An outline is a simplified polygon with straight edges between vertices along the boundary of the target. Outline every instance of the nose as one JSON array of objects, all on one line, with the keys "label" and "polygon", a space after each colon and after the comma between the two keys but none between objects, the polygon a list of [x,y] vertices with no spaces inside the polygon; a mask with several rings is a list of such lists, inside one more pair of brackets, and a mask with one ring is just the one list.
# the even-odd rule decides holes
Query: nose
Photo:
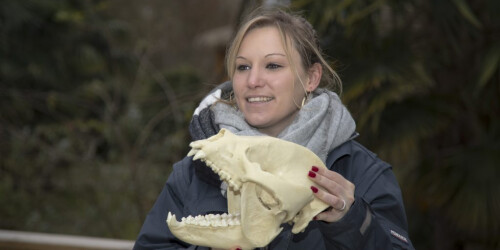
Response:
[{"label": "nose", "polygon": [[250,70],[247,81],[248,85],[249,88],[253,88],[262,87],[264,84],[262,73],[257,67],[252,67]]}]

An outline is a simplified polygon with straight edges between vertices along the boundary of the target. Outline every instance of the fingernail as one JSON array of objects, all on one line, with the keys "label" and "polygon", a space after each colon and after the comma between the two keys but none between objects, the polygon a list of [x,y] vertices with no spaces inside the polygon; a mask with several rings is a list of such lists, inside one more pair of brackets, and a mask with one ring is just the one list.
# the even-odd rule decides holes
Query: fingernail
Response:
[{"label": "fingernail", "polygon": [[316,220],[318,218],[315,216],[314,215],[313,220]]},{"label": "fingernail", "polygon": [[236,248],[236,250],[243,250],[240,248]]},{"label": "fingernail", "polygon": [[313,186],[310,187],[313,192],[313,193],[317,193],[318,192],[318,188],[317,188]]},{"label": "fingernail", "polygon": [[319,168],[315,166],[312,166],[312,171],[317,172],[318,172]]},{"label": "fingernail", "polygon": [[313,178],[317,176],[316,175],[314,172],[309,171],[308,174],[308,176]]}]

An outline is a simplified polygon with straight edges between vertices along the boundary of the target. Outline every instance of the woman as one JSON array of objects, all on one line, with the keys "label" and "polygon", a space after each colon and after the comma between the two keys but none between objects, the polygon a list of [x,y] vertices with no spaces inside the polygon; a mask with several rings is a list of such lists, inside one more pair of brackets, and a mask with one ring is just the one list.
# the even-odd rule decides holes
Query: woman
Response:
[{"label": "woman", "polygon": [[[340,81],[335,71],[330,68],[322,56],[314,29],[304,18],[279,10],[264,10],[260,9],[249,17],[240,28],[228,52],[226,60],[227,71],[231,80],[221,85],[205,98],[195,112],[189,129],[194,140],[205,139],[217,133],[223,127],[239,135],[267,135],[294,142],[306,147],[318,155],[329,169],[320,169],[313,166],[307,175],[315,184],[311,189],[315,196],[332,207],[317,215],[303,233],[291,234],[290,227],[284,224],[284,230],[265,248],[270,249],[413,249],[407,233],[407,224],[400,190],[390,166],[352,139],[356,137],[354,120],[335,93],[319,87],[320,84],[333,85],[340,89]],[[165,222],[168,211],[181,216],[192,214],[222,213],[228,211],[223,193],[225,186],[214,173],[201,162],[187,157],[175,165],[174,169],[157,201],[146,219],[133,249],[206,249],[198,246],[191,246],[175,238],[170,232]]]}]

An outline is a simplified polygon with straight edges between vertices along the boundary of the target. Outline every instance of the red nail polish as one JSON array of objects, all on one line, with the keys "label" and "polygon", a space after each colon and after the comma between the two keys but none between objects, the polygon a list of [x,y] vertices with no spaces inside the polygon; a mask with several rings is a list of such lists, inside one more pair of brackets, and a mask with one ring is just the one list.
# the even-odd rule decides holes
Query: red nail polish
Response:
[{"label": "red nail polish", "polygon": [[312,166],[312,171],[317,172],[318,172],[319,168],[315,166]]},{"label": "red nail polish", "polygon": [[240,248],[236,248],[236,250],[243,250]]},{"label": "red nail polish", "polygon": [[317,188],[313,186],[310,187],[313,192],[313,193],[317,193],[318,192],[318,188]]},{"label": "red nail polish", "polygon": [[308,174],[308,176],[313,178],[317,176],[316,175],[314,172],[309,171]]},{"label": "red nail polish", "polygon": [[315,216],[314,215],[313,220],[317,220],[317,217]]}]

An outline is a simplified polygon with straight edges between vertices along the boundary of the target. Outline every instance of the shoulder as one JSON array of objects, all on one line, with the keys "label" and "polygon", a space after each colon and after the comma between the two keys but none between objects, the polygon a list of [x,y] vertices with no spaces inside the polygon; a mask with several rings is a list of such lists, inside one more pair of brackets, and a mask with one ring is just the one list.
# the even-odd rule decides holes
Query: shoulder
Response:
[{"label": "shoulder", "polygon": [[382,160],[374,153],[358,142],[350,140],[331,151],[328,156],[327,163],[328,168],[342,175],[357,186],[357,193],[363,194],[384,175],[392,175],[392,166],[386,162]]},{"label": "shoulder", "polygon": [[184,157],[183,159],[177,162],[173,165],[173,168],[171,173],[168,179],[167,184],[178,187],[181,189],[186,187],[190,185],[193,180],[194,172],[193,162],[191,157]]},{"label": "shoulder", "polygon": [[185,173],[192,171],[191,168],[193,162],[191,157],[186,156],[181,160],[177,162],[173,165],[173,171],[183,172],[187,172]]},{"label": "shoulder", "polygon": [[326,163],[329,168],[339,161],[347,157],[351,160],[351,163],[355,162],[359,164],[364,163],[363,165],[367,165],[376,164],[376,163],[385,165],[390,166],[384,162],[374,153],[358,142],[354,140],[350,140],[337,147],[330,152],[327,157]]}]

